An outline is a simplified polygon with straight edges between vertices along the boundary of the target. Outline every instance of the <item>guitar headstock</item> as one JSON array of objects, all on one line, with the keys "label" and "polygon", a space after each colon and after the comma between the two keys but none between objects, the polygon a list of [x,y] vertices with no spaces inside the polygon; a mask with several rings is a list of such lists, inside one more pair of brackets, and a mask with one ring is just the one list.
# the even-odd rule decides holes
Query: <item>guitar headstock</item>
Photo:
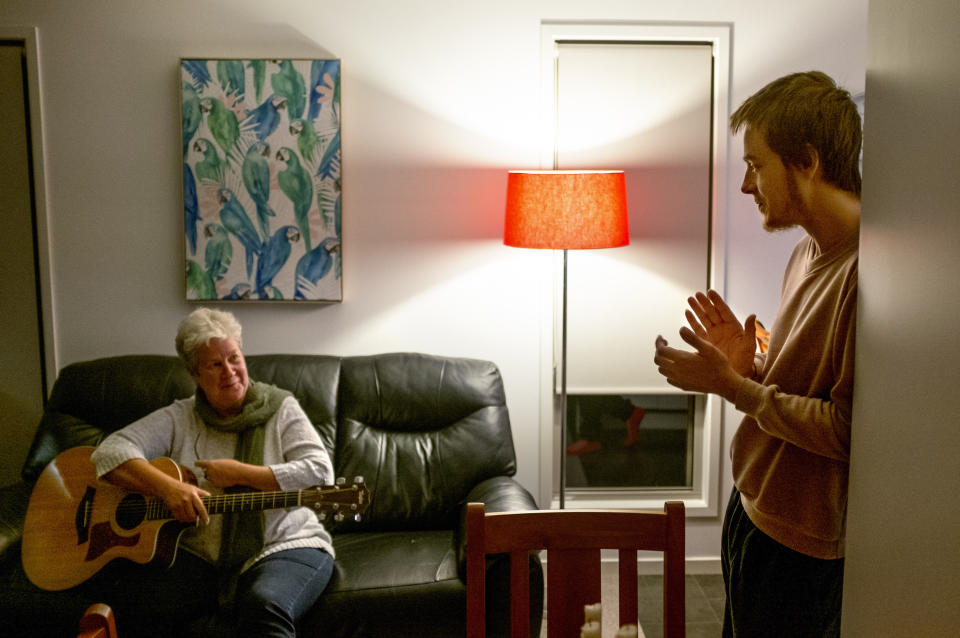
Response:
[{"label": "guitar headstock", "polygon": [[370,493],[364,482],[363,477],[358,476],[350,483],[343,477],[337,478],[335,485],[318,486],[301,491],[301,504],[313,508],[320,521],[324,521],[332,514],[334,520],[338,522],[349,518],[355,521],[359,521],[362,513],[369,507]]}]

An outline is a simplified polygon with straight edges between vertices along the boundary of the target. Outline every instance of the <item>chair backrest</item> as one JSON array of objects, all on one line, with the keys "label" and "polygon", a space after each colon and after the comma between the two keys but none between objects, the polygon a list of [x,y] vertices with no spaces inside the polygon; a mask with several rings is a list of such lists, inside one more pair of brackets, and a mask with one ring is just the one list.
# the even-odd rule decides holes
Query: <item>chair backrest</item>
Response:
[{"label": "chair backrest", "polygon": [[108,605],[101,603],[95,603],[88,608],[81,619],[79,626],[79,632],[76,638],[118,638],[114,616],[112,610]]},{"label": "chair backrest", "polygon": [[547,510],[486,513],[482,503],[469,503],[467,511],[466,533],[467,555],[467,638],[485,638],[485,562],[487,554],[509,554],[511,566],[511,637],[529,637],[528,552],[547,550],[547,637],[552,638],[576,637],[584,621],[584,607],[601,601],[601,549],[619,549],[619,626],[638,623],[638,599],[637,550],[664,552],[663,635],[667,638],[682,638],[685,634],[685,518],[683,502],[666,502],[663,512],[627,510]]}]

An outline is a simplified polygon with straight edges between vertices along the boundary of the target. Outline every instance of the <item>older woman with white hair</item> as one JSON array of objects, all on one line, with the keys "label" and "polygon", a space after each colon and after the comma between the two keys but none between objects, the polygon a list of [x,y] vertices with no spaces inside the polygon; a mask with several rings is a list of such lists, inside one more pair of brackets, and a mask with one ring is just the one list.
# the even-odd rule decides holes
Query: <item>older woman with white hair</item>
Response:
[{"label": "older woman with white hair", "polygon": [[[301,507],[210,517],[202,499],[239,485],[256,490],[297,490],[333,482],[331,459],[311,423],[293,395],[274,386],[249,380],[242,350],[241,326],[231,313],[201,307],[180,323],[176,339],[176,350],[197,383],[197,393],[150,414],[107,437],[92,455],[98,476],[125,489],[160,498],[178,520],[197,524],[180,539],[182,551],[165,579],[152,573],[156,589],[145,594],[151,598],[167,596],[184,617],[170,620],[174,625],[191,620],[190,616],[221,607],[220,619],[231,619],[237,636],[296,636],[295,622],[320,597],[333,572],[333,549],[330,536],[311,510]],[[197,470],[198,485],[175,479],[148,461],[157,457],[170,457],[180,465]],[[184,627],[158,625],[141,629],[157,635],[186,635]],[[116,604],[117,621],[123,624],[123,606],[133,600],[132,595],[120,595]],[[208,585],[185,599],[181,590],[204,582]],[[134,603],[141,612],[147,605]]]}]

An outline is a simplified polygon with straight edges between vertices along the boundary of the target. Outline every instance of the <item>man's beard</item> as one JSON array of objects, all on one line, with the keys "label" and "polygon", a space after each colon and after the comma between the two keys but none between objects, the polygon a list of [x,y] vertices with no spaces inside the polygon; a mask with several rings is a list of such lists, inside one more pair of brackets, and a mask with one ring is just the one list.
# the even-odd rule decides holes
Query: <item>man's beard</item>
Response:
[{"label": "man's beard", "polygon": [[787,199],[781,212],[782,214],[777,217],[772,216],[768,199],[763,205],[766,211],[761,211],[763,215],[763,228],[768,232],[779,232],[794,228],[799,224],[804,206],[793,171],[789,168],[786,174]]}]

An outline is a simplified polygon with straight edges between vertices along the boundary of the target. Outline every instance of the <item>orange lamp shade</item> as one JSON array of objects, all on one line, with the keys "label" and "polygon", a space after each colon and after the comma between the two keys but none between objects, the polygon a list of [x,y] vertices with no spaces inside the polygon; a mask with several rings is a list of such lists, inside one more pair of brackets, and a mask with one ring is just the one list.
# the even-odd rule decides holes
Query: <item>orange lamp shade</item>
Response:
[{"label": "orange lamp shade", "polygon": [[557,170],[553,171],[509,171],[508,177],[504,237],[504,244],[516,247],[554,249],[590,249],[622,246],[629,244],[628,218],[624,171],[587,171]]}]

